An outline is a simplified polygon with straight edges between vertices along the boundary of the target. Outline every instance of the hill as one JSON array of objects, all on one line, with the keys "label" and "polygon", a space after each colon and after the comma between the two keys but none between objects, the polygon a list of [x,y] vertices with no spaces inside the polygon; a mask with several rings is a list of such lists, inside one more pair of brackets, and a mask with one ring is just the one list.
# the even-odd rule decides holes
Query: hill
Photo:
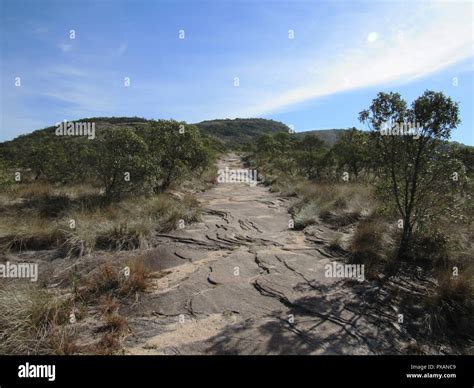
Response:
[{"label": "hill", "polygon": [[337,140],[338,136],[346,129],[327,129],[323,130],[315,130],[300,132],[297,133],[297,136],[304,136],[310,134],[315,134],[329,146],[330,146],[334,145]]},{"label": "hill", "polygon": [[[264,134],[282,131],[289,131],[289,127],[282,123],[272,120],[252,118],[248,119],[230,119],[208,120],[193,124],[199,128],[201,132],[215,139],[217,144],[235,145],[242,146]],[[95,117],[76,120],[76,122],[86,122],[95,123],[97,132],[106,128],[121,127],[129,127],[134,129],[148,125],[152,121],[139,117]],[[55,137],[55,126],[37,130],[27,134],[21,135],[11,141],[4,142],[0,148],[6,151],[9,146],[14,144],[19,145],[34,139]]]},{"label": "hill", "polygon": [[214,136],[230,144],[244,145],[250,141],[254,140],[262,135],[272,133],[283,131],[287,132],[291,129],[286,125],[278,121],[256,118],[242,119],[239,118],[235,119],[223,119],[203,121],[195,124],[199,129],[206,133]]}]

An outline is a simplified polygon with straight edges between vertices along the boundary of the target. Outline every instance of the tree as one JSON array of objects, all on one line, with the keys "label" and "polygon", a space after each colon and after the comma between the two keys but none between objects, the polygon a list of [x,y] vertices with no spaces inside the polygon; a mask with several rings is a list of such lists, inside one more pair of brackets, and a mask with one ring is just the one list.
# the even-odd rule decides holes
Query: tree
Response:
[{"label": "tree", "polygon": [[0,156],[0,192],[2,192],[10,190],[14,183],[13,173],[7,162],[4,160],[2,156]]},{"label": "tree", "polygon": [[55,148],[50,140],[46,137],[35,136],[23,142],[23,153],[20,153],[19,163],[22,167],[30,169],[33,173],[34,177],[34,181],[37,181],[41,176],[50,177],[54,171],[54,167],[52,167],[52,161],[55,156]]},{"label": "tree", "polygon": [[[443,147],[443,141],[449,139],[451,132],[460,122],[458,104],[440,92],[427,91],[409,106],[398,93],[379,93],[368,109],[360,112],[359,121],[366,123],[372,131],[374,145],[371,149],[378,161],[381,175],[380,188],[390,195],[403,222],[403,226],[398,255],[402,259],[408,254],[414,228],[428,216],[430,211],[439,206],[440,200],[452,183],[451,177],[453,160],[448,153],[447,147]],[[417,133],[401,132],[400,128],[415,128]],[[398,129],[388,134],[387,128]]]},{"label": "tree", "polygon": [[274,139],[271,135],[267,134],[260,136],[257,141],[257,152],[259,156],[268,155],[268,156],[272,154],[273,153],[276,146],[276,143]]},{"label": "tree", "polygon": [[272,155],[274,164],[276,168],[283,173],[292,175],[295,169],[296,165],[295,156],[295,148],[296,142],[295,135],[285,131],[286,132],[278,132],[273,135],[274,147]]},{"label": "tree", "polygon": [[35,131],[31,135],[25,136],[21,136],[15,141],[9,144],[7,156],[9,160],[13,162],[18,167],[24,168],[32,172],[33,179],[36,181],[41,178],[53,182],[58,182],[63,183],[85,178],[83,164],[84,157],[83,150],[87,145],[88,140],[73,138],[58,137],[48,131]]},{"label": "tree", "polygon": [[142,189],[146,176],[149,161],[147,159],[148,151],[146,143],[131,128],[107,128],[100,131],[97,137],[93,140],[89,149],[88,159],[92,174],[100,181],[104,189],[106,199],[110,200],[119,198],[123,193]]},{"label": "tree", "polygon": [[470,147],[464,146],[466,147],[456,147],[454,152],[455,152],[457,157],[464,165],[468,175],[472,178],[474,175],[474,147]]},{"label": "tree", "polygon": [[140,130],[139,132],[143,137],[148,147],[149,163],[148,167],[149,176],[154,192],[161,192],[169,188],[172,183],[180,179],[191,172],[198,174],[202,173],[209,164],[211,160],[211,152],[196,126],[188,125],[183,122],[159,120]]},{"label": "tree", "polygon": [[341,133],[333,147],[334,149],[334,154],[337,155],[338,167],[341,168],[346,168],[352,173],[356,180],[358,179],[359,175],[364,168],[367,167],[369,158],[368,155],[368,145],[367,147],[368,140],[366,134],[361,131],[358,131],[355,127]]},{"label": "tree", "polygon": [[310,179],[319,179],[321,176],[321,171],[324,166],[326,154],[325,143],[315,134],[308,134],[296,143],[296,151],[295,156],[300,172]]}]

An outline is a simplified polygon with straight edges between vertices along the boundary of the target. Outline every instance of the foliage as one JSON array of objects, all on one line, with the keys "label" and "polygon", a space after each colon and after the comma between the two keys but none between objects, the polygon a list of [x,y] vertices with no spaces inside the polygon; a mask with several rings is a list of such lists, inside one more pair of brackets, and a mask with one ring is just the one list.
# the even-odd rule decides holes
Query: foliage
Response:
[{"label": "foliage", "polygon": [[[377,181],[381,193],[394,205],[403,222],[403,228],[399,252],[399,257],[405,256],[410,245],[414,229],[441,209],[456,185],[451,178],[453,173],[462,174],[448,147],[442,142],[449,139],[451,132],[459,123],[459,105],[439,92],[426,91],[423,95],[415,100],[409,108],[399,93],[379,93],[368,109],[361,112],[359,119],[372,129],[373,152],[381,179]],[[406,134],[384,134],[384,126],[394,124],[405,126],[419,124],[417,136]]]},{"label": "foliage", "polygon": [[54,184],[88,182],[99,185],[103,192],[106,200],[115,200],[127,193],[152,190],[156,192],[166,191],[172,184],[192,175],[199,176],[212,164],[216,153],[222,149],[222,144],[215,138],[202,134],[197,127],[171,120],[150,121],[138,118],[92,118],[79,121],[90,121],[96,123],[96,132],[94,140],[83,136],[55,136],[55,127],[51,127],[21,136],[14,140],[0,144],[0,151],[6,161],[0,163],[0,178],[3,183],[7,163],[17,170],[21,172],[22,182],[42,180]]}]

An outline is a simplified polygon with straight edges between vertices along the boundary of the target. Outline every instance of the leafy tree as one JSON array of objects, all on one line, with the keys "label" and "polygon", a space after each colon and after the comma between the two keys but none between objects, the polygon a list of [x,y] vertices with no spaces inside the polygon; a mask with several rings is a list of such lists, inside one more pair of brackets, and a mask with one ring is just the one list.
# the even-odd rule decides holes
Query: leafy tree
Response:
[{"label": "leafy tree", "polygon": [[454,152],[456,153],[456,157],[463,163],[466,169],[466,171],[470,178],[474,176],[474,147],[456,147],[455,151]]},{"label": "leafy tree", "polygon": [[148,152],[148,147],[144,140],[131,129],[118,127],[120,128],[107,128],[100,131],[96,139],[91,140],[91,145],[88,151],[88,159],[92,174],[97,178],[104,188],[106,199],[118,199],[125,192],[134,191],[142,189],[146,176],[147,169],[149,161],[147,160]]},{"label": "leafy tree", "polygon": [[[440,92],[427,91],[409,106],[398,93],[379,93],[368,109],[361,112],[359,116],[360,121],[366,123],[372,130],[374,145],[371,149],[379,163],[379,168],[382,178],[379,183],[383,192],[390,194],[395,206],[403,221],[403,229],[398,253],[400,258],[406,257],[409,250],[414,228],[428,216],[433,209],[439,209],[441,199],[452,185],[453,161],[446,148],[442,147],[443,141],[450,138],[451,130],[459,124],[459,109],[457,104]],[[416,123],[422,124],[417,135],[387,135],[383,133],[385,126],[394,123],[408,125]]]},{"label": "leafy tree", "polygon": [[354,128],[348,130],[341,133],[333,147],[335,156],[337,155],[338,168],[345,168],[349,170],[357,180],[362,170],[368,166],[369,159],[368,144],[368,139],[365,133]]},{"label": "leafy tree", "polygon": [[140,129],[139,133],[142,135],[148,147],[149,163],[148,170],[153,189],[156,192],[164,191],[174,182],[182,178],[191,172],[198,174],[202,173],[209,164],[212,158],[210,149],[206,145],[207,141],[201,136],[199,130],[194,126],[185,124],[183,122],[159,120],[144,128]]},{"label": "leafy tree", "polygon": [[7,191],[13,186],[14,182],[13,174],[6,161],[0,156],[0,192],[5,191]]},{"label": "leafy tree", "polygon": [[255,154],[257,165],[262,166],[268,164],[268,163],[274,154],[275,150],[276,143],[273,137],[269,133],[261,136],[257,139],[256,146]]},{"label": "leafy tree", "polygon": [[296,151],[295,152],[295,156],[299,171],[305,176],[310,179],[317,179],[321,178],[321,170],[324,168],[326,155],[327,154],[324,141],[319,138],[316,134],[308,134],[295,144]]},{"label": "leafy tree", "polygon": [[257,153],[260,155],[269,155],[273,154],[276,144],[275,140],[272,135],[266,134],[261,136],[260,136],[257,141]]},{"label": "leafy tree", "polygon": [[292,175],[294,173],[296,166],[296,155],[295,150],[296,142],[295,135],[286,131],[284,132],[279,132],[273,135],[274,144],[274,148],[272,154],[273,162],[276,168],[283,173]]},{"label": "leafy tree", "polygon": [[82,164],[81,159],[77,154],[78,149],[75,145],[75,141],[68,138],[59,138],[46,129],[45,131],[35,131],[31,135],[21,136],[15,141],[9,142],[6,148],[7,149],[6,156],[17,168],[23,168],[31,171],[35,181],[41,178],[53,182],[64,182],[73,180],[78,169],[78,165]]},{"label": "leafy tree", "polygon": [[22,143],[23,152],[19,153],[19,157],[18,161],[20,166],[31,170],[34,176],[34,180],[37,181],[42,176],[47,177],[51,175],[54,170],[51,162],[55,155],[55,148],[51,140],[46,137],[35,136],[27,139]]}]

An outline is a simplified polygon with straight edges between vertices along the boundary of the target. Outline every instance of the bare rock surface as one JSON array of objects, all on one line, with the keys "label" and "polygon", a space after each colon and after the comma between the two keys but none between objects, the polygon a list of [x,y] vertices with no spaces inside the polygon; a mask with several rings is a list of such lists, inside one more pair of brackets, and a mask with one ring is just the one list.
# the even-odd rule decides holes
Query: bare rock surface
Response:
[{"label": "bare rock surface", "polygon": [[[357,282],[325,277],[324,265],[342,259],[328,248],[333,232],[322,224],[314,227],[310,234],[289,229],[288,200],[270,192],[263,184],[254,186],[244,183],[220,183],[210,190],[197,195],[205,214],[201,222],[171,233],[157,235],[157,245],[145,255],[157,270],[165,270],[165,276],[155,280],[152,288],[136,305],[129,321],[132,333],[126,341],[126,352],[132,354],[359,354],[398,353],[410,340],[409,335],[397,323],[397,311],[387,293],[370,282]],[[243,168],[240,159],[235,155],[229,155],[219,162],[219,168]]]}]

